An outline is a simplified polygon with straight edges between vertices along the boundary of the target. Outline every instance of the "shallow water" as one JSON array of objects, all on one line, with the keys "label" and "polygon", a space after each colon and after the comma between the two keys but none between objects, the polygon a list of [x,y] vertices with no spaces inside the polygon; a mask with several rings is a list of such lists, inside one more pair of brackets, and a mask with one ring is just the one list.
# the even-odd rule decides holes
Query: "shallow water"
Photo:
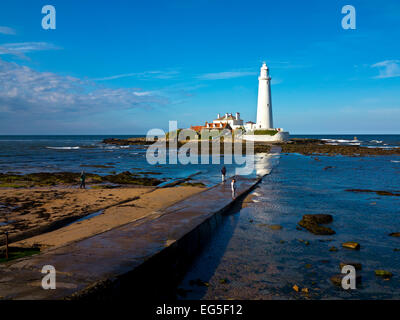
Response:
[{"label": "shallow water", "polygon": [[[161,179],[180,179],[185,178],[199,171],[201,173],[192,178],[199,180],[210,186],[220,181],[219,171],[223,165],[214,165],[192,164],[184,165],[178,164],[152,165],[147,162],[146,155],[147,146],[141,145],[122,146],[101,144],[102,140],[111,136],[0,136],[0,173],[10,172],[20,174],[39,172],[79,172],[83,170],[87,173],[94,173],[102,175],[118,173],[128,171],[135,173],[148,172],[145,176]],[[225,164],[228,171],[228,176],[233,175],[233,171],[236,166],[231,164]],[[133,136],[113,136],[117,138],[128,138]],[[223,156],[219,161],[224,162]]]},{"label": "shallow water", "polygon": [[[395,191],[400,191],[400,163],[391,162],[397,157],[333,157],[323,156],[313,157],[297,155],[281,155],[280,162],[255,190],[252,204],[226,217],[223,224],[197,259],[179,286],[187,291],[187,299],[343,299],[400,299],[400,253],[392,250],[400,247],[400,239],[388,236],[392,232],[400,231],[400,197],[377,195],[373,193],[357,193],[344,191],[348,189],[365,189]],[[345,261],[362,262],[362,283],[356,290],[346,291],[333,285],[328,278],[340,272],[339,263]],[[335,220],[328,226],[337,232],[332,236],[317,236],[296,227],[303,214],[330,213]],[[374,269],[383,269],[393,272],[393,277],[387,281],[375,276]],[[360,242],[361,251],[342,248],[341,244],[347,241]],[[192,285],[189,281],[198,279],[208,282],[210,287]],[[310,294],[297,293],[292,288],[295,284],[301,288],[308,287]],[[280,224],[283,230],[272,230],[261,224]],[[328,251],[331,246],[338,247],[337,253]],[[225,278],[229,283],[220,283]]]}]

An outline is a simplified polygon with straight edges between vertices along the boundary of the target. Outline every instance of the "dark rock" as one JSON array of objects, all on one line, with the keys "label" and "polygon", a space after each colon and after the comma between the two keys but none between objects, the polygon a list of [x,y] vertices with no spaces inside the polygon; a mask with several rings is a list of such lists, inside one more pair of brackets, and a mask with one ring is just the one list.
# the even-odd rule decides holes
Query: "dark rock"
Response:
[{"label": "dark rock", "polygon": [[382,277],[386,279],[388,279],[392,277],[394,275],[390,272],[385,270],[375,270],[375,275],[378,276]]},{"label": "dark rock", "polygon": [[389,236],[398,237],[400,237],[400,232],[393,232],[395,233],[390,233]]},{"label": "dark rock", "polygon": [[147,141],[146,142],[146,138],[134,138],[124,139],[110,138],[106,138],[108,139],[103,139],[102,143],[106,144],[110,144],[123,146],[132,145],[143,145],[152,144],[155,142]]},{"label": "dark rock", "polygon": [[360,249],[360,245],[359,243],[350,241],[351,242],[348,242],[342,243],[342,247],[355,250],[359,250]]},{"label": "dark rock", "polygon": [[155,179],[156,178],[141,177],[128,171],[127,171],[114,175],[107,175],[103,177],[103,181],[106,181],[117,184],[129,184],[138,185],[153,186],[157,185],[161,183],[161,180]]},{"label": "dark rock", "polygon": [[340,270],[342,270],[344,266],[349,265],[353,266],[356,270],[362,270],[362,265],[361,263],[351,262],[341,262],[340,265]]},{"label": "dark rock", "polygon": [[282,228],[282,226],[278,225],[269,225],[268,227],[272,230],[281,230]]},{"label": "dark rock", "polygon": [[362,189],[346,189],[345,191],[351,192],[362,193],[376,193],[377,195],[386,196],[400,196],[400,193],[395,193],[387,191],[376,190]]},{"label": "dark rock", "polygon": [[310,232],[316,235],[330,235],[335,234],[335,231],[328,227],[322,226],[319,224],[324,224],[332,222],[333,220],[332,216],[328,214],[308,214],[303,216],[302,220],[297,223],[302,227],[306,229]]},{"label": "dark rock", "polygon": [[190,280],[189,283],[192,287],[193,285],[202,286],[209,287],[209,283],[201,280],[202,279],[198,279],[194,280]]},{"label": "dark rock", "polygon": [[389,149],[375,148],[371,148],[359,146],[349,145],[330,145],[321,140],[315,139],[291,139],[290,141],[280,144],[282,148],[282,153],[299,153],[305,155],[330,155],[328,156],[337,155],[360,156],[383,155],[400,155],[400,149],[398,148]]},{"label": "dark rock", "polygon": [[309,245],[311,243],[309,241],[301,239],[298,239],[298,241],[304,243],[305,245]]},{"label": "dark rock", "polygon": [[302,220],[306,222],[314,222],[318,224],[325,224],[330,223],[334,220],[333,219],[332,215],[326,214],[306,214],[305,216],[304,214]]},{"label": "dark rock", "polygon": [[[345,274],[334,274],[330,279],[332,283],[336,286],[342,287],[342,279],[347,275]],[[360,284],[362,279],[360,275],[356,275],[356,284]]]}]

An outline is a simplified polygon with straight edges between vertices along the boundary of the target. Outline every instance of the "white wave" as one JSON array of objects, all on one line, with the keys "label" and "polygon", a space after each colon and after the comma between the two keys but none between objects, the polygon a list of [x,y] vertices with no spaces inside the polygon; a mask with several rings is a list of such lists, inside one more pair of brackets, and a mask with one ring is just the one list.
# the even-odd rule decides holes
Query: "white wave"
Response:
[{"label": "white wave", "polygon": [[384,149],[393,149],[400,148],[400,147],[396,146],[367,146],[367,148],[371,148]]},{"label": "white wave", "polygon": [[400,161],[395,160],[391,160],[392,163],[400,163]]},{"label": "white wave", "polygon": [[379,144],[383,142],[384,141],[375,140],[371,140],[372,143],[379,143]]},{"label": "white wave", "polygon": [[80,149],[80,147],[79,146],[69,147],[52,147],[46,146],[47,149],[63,150],[73,150]]},{"label": "white wave", "polygon": [[358,140],[353,140],[337,139],[320,139],[323,141],[335,143],[359,143],[362,141]]}]

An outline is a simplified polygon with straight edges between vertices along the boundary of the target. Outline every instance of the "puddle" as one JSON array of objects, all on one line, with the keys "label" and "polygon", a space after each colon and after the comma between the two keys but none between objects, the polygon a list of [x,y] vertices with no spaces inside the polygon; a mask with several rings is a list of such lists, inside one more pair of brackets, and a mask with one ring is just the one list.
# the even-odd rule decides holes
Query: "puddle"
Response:
[{"label": "puddle", "polygon": [[17,221],[11,220],[10,221],[4,222],[0,222],[0,226],[5,226],[15,222]]},{"label": "puddle", "polygon": [[161,183],[156,186],[158,187],[167,187],[174,186],[180,183],[184,182],[201,173],[201,171],[197,171],[185,177],[181,178],[170,179]]},{"label": "puddle", "polygon": [[79,222],[90,219],[94,217],[98,216],[104,213],[104,210],[100,210],[98,211],[97,211],[81,218],[73,222],[66,225],[64,226],[66,227],[68,226],[76,223]]}]

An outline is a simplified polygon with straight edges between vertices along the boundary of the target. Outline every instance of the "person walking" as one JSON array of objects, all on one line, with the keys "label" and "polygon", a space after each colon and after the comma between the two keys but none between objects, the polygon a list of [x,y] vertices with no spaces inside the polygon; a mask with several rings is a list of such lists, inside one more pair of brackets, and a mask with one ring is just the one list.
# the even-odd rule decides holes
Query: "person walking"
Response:
[{"label": "person walking", "polygon": [[236,195],[236,180],[234,177],[231,182],[232,195],[232,199],[235,199]]},{"label": "person walking", "polygon": [[221,170],[222,178],[222,182],[225,182],[226,172],[226,168],[224,165]]},{"label": "person walking", "polygon": [[85,187],[85,183],[86,175],[84,171],[82,171],[80,177],[81,182],[80,186],[80,190],[81,188],[86,189]]}]

